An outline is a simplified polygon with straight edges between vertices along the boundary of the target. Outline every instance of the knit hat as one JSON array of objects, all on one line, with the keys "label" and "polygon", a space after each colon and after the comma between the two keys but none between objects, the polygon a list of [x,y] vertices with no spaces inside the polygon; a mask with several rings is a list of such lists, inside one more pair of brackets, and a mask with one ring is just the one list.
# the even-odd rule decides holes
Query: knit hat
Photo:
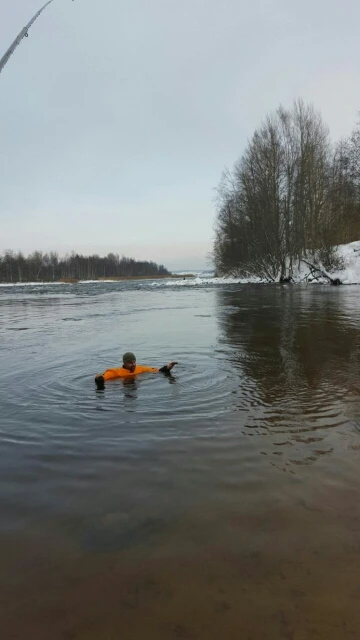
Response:
[{"label": "knit hat", "polygon": [[128,362],[136,361],[136,357],[134,353],[130,352],[125,352],[123,356],[123,364],[130,363]]}]

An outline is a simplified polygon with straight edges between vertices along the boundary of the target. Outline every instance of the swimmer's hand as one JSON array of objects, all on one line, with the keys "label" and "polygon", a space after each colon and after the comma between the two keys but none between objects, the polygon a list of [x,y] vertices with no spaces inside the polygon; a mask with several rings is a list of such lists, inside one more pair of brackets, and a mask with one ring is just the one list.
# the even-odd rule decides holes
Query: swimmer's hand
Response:
[{"label": "swimmer's hand", "polygon": [[164,366],[159,369],[159,372],[163,373],[168,374],[178,362],[174,362],[176,361],[169,363],[169,364]]},{"label": "swimmer's hand", "polygon": [[101,374],[99,374],[95,376],[95,382],[98,389],[100,389],[104,388],[104,381],[105,383],[104,376]]}]

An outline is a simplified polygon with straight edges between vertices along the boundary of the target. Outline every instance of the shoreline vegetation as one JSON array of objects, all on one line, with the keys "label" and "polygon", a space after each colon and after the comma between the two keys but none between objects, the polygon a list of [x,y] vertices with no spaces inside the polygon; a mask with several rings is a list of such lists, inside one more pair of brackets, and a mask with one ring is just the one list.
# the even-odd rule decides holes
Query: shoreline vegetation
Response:
[{"label": "shoreline vegetation", "polygon": [[74,282],[82,280],[98,280],[135,279],[161,277],[171,277],[172,275],[164,265],[149,261],[142,261],[112,253],[102,258],[96,254],[85,256],[73,252],[62,257],[56,252],[43,253],[42,251],[35,251],[26,257],[22,253],[6,249],[0,257],[0,283],[6,283],[10,284],[36,282]]},{"label": "shoreline vegetation", "polygon": [[320,113],[299,98],[289,110],[280,106],[275,113],[267,115],[232,168],[224,170],[217,192],[215,235],[212,258],[217,275],[261,279],[266,282],[297,282],[297,275],[306,263],[311,278],[328,280],[333,285],[342,284],[342,278],[336,275],[342,272],[341,255],[336,248],[358,241],[360,237],[360,122],[356,125],[349,137],[335,144],[330,139],[329,130]]}]

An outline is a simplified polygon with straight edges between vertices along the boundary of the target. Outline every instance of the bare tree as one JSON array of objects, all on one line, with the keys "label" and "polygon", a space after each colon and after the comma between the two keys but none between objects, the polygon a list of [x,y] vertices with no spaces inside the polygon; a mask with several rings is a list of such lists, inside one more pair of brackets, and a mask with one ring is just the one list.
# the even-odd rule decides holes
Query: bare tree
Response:
[{"label": "bare tree", "polygon": [[217,214],[215,229],[214,257],[216,269],[221,273],[236,272],[240,274],[250,273],[272,281],[291,277],[294,260],[299,260],[309,252],[313,255],[320,249],[327,245],[331,220],[331,209],[329,205],[329,182],[331,163],[331,150],[328,130],[321,117],[311,105],[307,106],[299,99],[289,111],[280,106],[275,114],[268,116],[254,134],[243,154],[235,164],[232,172],[227,171],[223,176],[218,189]]}]

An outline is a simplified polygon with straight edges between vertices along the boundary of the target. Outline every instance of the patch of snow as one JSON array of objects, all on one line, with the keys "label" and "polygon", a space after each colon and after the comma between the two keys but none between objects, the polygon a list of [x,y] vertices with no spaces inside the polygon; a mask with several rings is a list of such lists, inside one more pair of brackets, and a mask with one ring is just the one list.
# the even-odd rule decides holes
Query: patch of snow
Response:
[{"label": "patch of snow", "polygon": [[360,241],[356,241],[345,245],[339,245],[337,248],[338,253],[344,264],[344,268],[330,275],[335,278],[339,278],[343,284],[360,284]]},{"label": "patch of snow", "polygon": [[0,283],[1,288],[2,287],[21,287],[30,286],[35,287],[53,285],[63,285],[67,283],[61,282],[18,282],[16,283]]}]

